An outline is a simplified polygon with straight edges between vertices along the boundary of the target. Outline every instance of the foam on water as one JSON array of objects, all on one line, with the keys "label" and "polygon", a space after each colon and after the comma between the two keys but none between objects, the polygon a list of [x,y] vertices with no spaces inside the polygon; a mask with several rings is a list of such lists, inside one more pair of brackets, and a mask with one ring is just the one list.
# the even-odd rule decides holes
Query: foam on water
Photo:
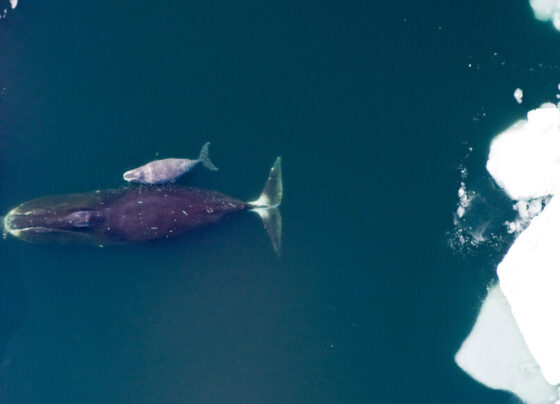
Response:
[{"label": "foam on water", "polygon": [[454,252],[464,256],[473,253],[488,253],[487,247],[495,254],[501,250],[500,257],[503,253],[504,239],[511,239],[505,230],[504,222],[512,219],[513,211],[508,211],[508,206],[512,206],[509,200],[501,191],[496,189],[494,182],[491,178],[470,179],[467,165],[473,149],[469,146],[461,163],[457,168],[460,179],[457,184],[458,188],[456,192],[457,203],[453,218],[453,229],[447,232],[447,244]]}]

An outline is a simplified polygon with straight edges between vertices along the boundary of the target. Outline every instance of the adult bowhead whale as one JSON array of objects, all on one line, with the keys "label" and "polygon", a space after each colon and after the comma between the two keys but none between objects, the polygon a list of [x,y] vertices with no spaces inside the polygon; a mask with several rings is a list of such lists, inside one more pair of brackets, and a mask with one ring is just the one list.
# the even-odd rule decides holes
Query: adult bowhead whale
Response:
[{"label": "adult bowhead whale", "polygon": [[194,228],[216,222],[226,215],[243,210],[252,210],[259,214],[268,233],[275,251],[279,254],[281,246],[281,216],[278,208],[281,202],[283,192],[280,157],[278,157],[271,169],[263,190],[259,198],[252,202],[245,202],[215,191],[189,187],[169,186],[141,186],[97,191],[86,193],[44,197],[25,202],[10,211],[5,217],[3,221],[5,235],[10,234],[28,242],[85,242],[101,246],[113,244],[134,243],[179,236]]}]

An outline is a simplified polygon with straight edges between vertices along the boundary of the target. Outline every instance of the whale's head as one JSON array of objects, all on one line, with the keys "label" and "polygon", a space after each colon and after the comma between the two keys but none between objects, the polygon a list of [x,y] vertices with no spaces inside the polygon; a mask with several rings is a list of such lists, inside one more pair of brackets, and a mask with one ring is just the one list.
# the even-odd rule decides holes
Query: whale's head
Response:
[{"label": "whale's head", "polygon": [[125,181],[139,183],[146,183],[145,178],[144,170],[138,169],[134,169],[128,171],[123,174],[123,178]]},{"label": "whale's head", "polygon": [[10,235],[26,241],[37,242],[48,242],[87,241],[95,238],[95,233],[102,229],[106,218],[106,212],[94,193],[89,193],[79,198],[77,194],[67,196],[65,200],[58,197],[51,197],[41,198],[24,203],[14,208],[3,218],[2,223],[4,237]]}]

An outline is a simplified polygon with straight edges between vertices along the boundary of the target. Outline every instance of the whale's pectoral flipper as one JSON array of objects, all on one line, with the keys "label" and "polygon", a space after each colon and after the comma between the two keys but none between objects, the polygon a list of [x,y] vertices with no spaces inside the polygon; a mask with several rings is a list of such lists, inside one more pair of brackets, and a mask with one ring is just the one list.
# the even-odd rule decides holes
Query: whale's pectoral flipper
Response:
[{"label": "whale's pectoral flipper", "polygon": [[90,227],[94,225],[102,222],[103,216],[101,212],[92,210],[86,210],[82,211],[76,211],[66,216],[62,219],[74,227],[81,228]]},{"label": "whale's pectoral flipper", "polygon": [[283,189],[281,167],[281,157],[277,157],[271,169],[263,190],[259,198],[253,202],[249,202],[249,206],[252,207],[252,211],[256,212],[260,217],[269,236],[275,252],[279,255],[281,254],[282,224],[282,218],[279,209],[283,195]]}]

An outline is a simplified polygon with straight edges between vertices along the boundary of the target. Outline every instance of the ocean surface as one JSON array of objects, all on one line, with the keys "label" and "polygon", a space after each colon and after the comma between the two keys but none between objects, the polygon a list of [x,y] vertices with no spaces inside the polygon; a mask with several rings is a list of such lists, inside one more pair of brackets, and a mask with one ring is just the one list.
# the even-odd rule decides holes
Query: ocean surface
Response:
[{"label": "ocean surface", "polygon": [[[536,21],[527,0],[415,1],[196,2],[173,0],[159,2],[21,1],[14,10],[3,0],[6,11],[0,21],[0,216],[24,201],[41,196],[123,187],[122,172],[162,157],[196,157],[201,146],[210,140],[210,156],[221,171],[195,170],[177,184],[214,189],[247,201],[257,198],[276,155],[284,158],[283,255],[277,259],[257,215],[242,213],[174,240],[107,248],[29,244],[10,236],[0,244],[0,403],[512,403],[514,395],[489,389],[473,380],[456,365],[453,357],[472,328],[488,286],[496,282],[496,266],[513,240],[499,225],[513,212],[484,170],[491,138],[544,101],[556,102],[560,72],[560,35],[550,24]],[[475,229],[491,220],[499,242],[459,243],[454,217],[461,180],[491,201],[469,226]],[[516,87],[525,91],[522,105],[512,97]]]}]

